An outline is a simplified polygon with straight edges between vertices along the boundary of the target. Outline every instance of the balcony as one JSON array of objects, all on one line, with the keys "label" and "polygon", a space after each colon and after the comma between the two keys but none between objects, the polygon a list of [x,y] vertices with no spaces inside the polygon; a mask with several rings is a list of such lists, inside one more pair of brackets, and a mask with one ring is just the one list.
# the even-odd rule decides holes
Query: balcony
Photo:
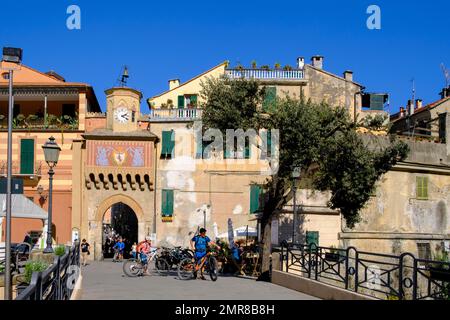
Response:
[{"label": "balcony", "polygon": [[154,122],[177,122],[192,121],[201,118],[202,114],[202,109],[196,108],[181,108],[179,109],[154,109],[150,110],[150,114],[148,116],[149,121]]},{"label": "balcony", "polygon": [[280,70],[276,69],[272,70],[266,69],[226,69],[225,74],[228,78],[233,79],[252,79],[270,81],[276,81],[280,80],[287,81],[287,80],[294,81],[304,80],[304,72],[302,69]]},{"label": "balcony", "polygon": [[[78,130],[78,116],[73,117],[66,115],[61,116],[57,116],[50,114],[48,115],[46,120],[42,117],[35,115],[30,115],[26,116],[19,114],[18,116],[14,117],[12,122],[13,130],[26,130],[36,131],[47,130]],[[5,130],[8,126],[7,121],[7,117],[3,115],[0,115],[0,130]]]},{"label": "balcony", "polygon": [[[33,172],[29,173],[25,173],[21,172],[20,165],[21,164],[17,161],[13,161],[12,164],[12,175],[15,177],[29,178],[31,180],[39,178],[42,176],[42,161],[39,161],[35,162]],[[0,177],[6,177],[7,175],[7,161],[2,160],[4,161],[0,161]]]}]

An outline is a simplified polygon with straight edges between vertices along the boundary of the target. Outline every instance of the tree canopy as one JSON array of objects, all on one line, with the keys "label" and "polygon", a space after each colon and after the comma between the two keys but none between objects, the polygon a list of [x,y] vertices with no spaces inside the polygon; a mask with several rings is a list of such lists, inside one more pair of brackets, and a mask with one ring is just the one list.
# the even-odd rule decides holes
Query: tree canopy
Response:
[{"label": "tree canopy", "polygon": [[313,189],[321,191],[331,191],[331,196],[328,207],[339,210],[346,221],[348,227],[353,227],[359,220],[359,213],[373,193],[377,180],[394,165],[408,155],[408,147],[404,142],[392,140],[386,148],[376,150],[365,145],[360,136],[356,131],[357,126],[344,108],[337,106],[330,106],[324,103],[319,104],[287,96],[274,99],[269,108],[262,109],[266,88],[256,80],[234,80],[220,78],[218,79],[209,79],[203,84],[202,95],[204,101],[201,106],[203,110],[202,120],[205,128],[216,128],[225,133],[225,129],[279,129],[279,170],[267,180],[265,187],[265,197],[262,218],[263,224],[267,224],[274,213],[279,212],[290,199],[292,184],[291,174],[294,167],[301,167],[302,179],[309,179]]}]

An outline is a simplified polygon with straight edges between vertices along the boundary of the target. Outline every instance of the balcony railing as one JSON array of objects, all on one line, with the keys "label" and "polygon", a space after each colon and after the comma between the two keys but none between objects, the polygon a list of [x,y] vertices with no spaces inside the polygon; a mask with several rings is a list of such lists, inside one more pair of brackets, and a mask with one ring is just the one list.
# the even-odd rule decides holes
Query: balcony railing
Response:
[{"label": "balcony railing", "polygon": [[300,69],[284,70],[277,70],[255,69],[226,69],[224,74],[228,77],[232,79],[238,79],[242,78],[247,79],[270,80],[304,80],[304,71]]},{"label": "balcony railing", "polygon": [[154,109],[150,110],[150,114],[148,116],[150,121],[161,121],[159,122],[168,121],[191,121],[196,119],[200,119],[202,115],[202,109],[194,108],[181,108],[179,109]]},{"label": "balcony railing", "polygon": [[[46,123],[44,117],[39,117],[34,115],[30,115],[26,117],[21,115],[14,117],[12,122],[13,130],[41,130],[45,129],[50,130],[78,130],[78,118],[69,116],[59,116],[59,117],[49,114]],[[3,130],[8,128],[8,120],[6,116],[0,115],[0,130],[3,129]]]},{"label": "balcony railing", "polygon": [[[34,168],[32,173],[26,172],[28,173],[21,172],[20,163],[16,161],[12,161],[12,172],[13,176],[41,176],[42,174],[42,161],[38,161],[34,163]],[[7,176],[7,161],[2,160],[4,161],[0,161],[0,177],[3,176]]]}]

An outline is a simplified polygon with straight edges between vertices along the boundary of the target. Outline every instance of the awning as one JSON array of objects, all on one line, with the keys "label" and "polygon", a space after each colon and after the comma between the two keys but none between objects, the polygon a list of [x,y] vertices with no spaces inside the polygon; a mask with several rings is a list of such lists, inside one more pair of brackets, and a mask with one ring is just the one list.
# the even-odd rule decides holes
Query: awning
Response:
[{"label": "awning", "polygon": [[[12,194],[12,199],[11,208],[13,218],[19,218],[36,219],[47,220],[48,216],[48,213],[25,196],[21,194]],[[0,194],[0,217],[6,217],[6,194]]]}]

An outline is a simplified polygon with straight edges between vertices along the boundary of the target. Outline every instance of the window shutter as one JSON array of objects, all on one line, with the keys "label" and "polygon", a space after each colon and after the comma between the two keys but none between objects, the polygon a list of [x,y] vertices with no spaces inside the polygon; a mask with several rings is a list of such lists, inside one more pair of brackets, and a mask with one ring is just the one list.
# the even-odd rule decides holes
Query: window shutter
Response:
[{"label": "window shutter", "polygon": [[247,139],[246,138],[245,143],[244,158],[246,159],[250,159],[251,155],[251,145],[249,139]]},{"label": "window shutter", "polygon": [[428,199],[428,177],[416,177],[416,197],[417,199],[426,200]]},{"label": "window shutter", "polygon": [[255,213],[259,210],[260,204],[261,186],[257,185],[251,185],[250,194],[250,213]]},{"label": "window shutter", "polygon": [[276,98],[276,87],[266,87],[265,98],[264,96],[263,107],[263,111],[270,111],[271,108]]},{"label": "window shutter", "polygon": [[184,95],[179,95],[178,98],[178,108],[184,108],[184,104],[185,100]]},{"label": "window shutter", "polygon": [[314,243],[317,246],[319,246],[319,231],[306,231],[306,244],[309,245]]},{"label": "window shutter", "polygon": [[[166,157],[170,156],[172,159],[174,156],[174,152],[175,140],[174,142],[175,137],[175,133],[172,131],[162,131],[162,146],[161,155],[162,157]],[[172,138],[172,134],[173,136],[173,141]]]},{"label": "window shutter", "polygon": [[190,98],[191,107],[197,107],[197,95],[192,95]]},{"label": "window shutter", "polygon": [[173,214],[173,209],[174,197],[173,190],[162,189],[162,215],[165,216],[172,216]]},{"label": "window shutter", "polygon": [[21,146],[20,167],[20,173],[23,174],[33,174],[34,172],[34,140],[32,139],[22,139],[21,142]]}]

